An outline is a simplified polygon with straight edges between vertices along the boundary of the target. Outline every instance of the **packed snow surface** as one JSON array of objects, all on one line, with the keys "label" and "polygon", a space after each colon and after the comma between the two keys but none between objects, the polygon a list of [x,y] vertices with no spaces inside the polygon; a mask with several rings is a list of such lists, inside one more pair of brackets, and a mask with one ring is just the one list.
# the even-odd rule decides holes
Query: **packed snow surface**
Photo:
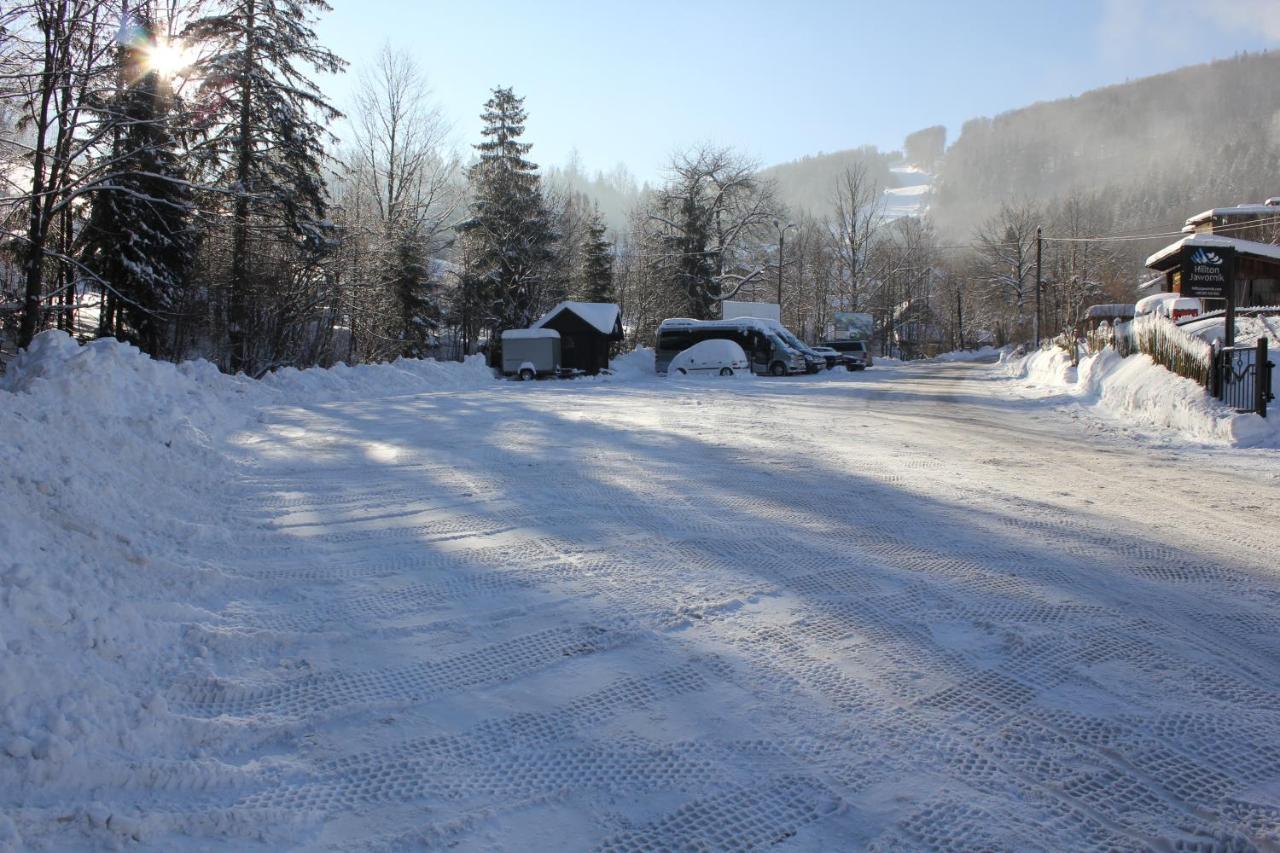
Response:
[{"label": "packed snow surface", "polygon": [[588,382],[499,383],[475,365],[412,364],[287,374],[262,383],[220,376],[206,365],[159,365],[112,341],[83,348],[49,334],[5,380],[0,413],[0,845],[23,849],[602,849],[1275,849],[1280,828],[1280,531],[1262,520],[1280,501],[1280,464],[1274,451],[1213,448],[1125,434],[1110,423],[1012,392],[1006,372],[993,366],[938,362],[746,382],[674,383],[653,376],[651,350],[620,358],[613,375]]}]

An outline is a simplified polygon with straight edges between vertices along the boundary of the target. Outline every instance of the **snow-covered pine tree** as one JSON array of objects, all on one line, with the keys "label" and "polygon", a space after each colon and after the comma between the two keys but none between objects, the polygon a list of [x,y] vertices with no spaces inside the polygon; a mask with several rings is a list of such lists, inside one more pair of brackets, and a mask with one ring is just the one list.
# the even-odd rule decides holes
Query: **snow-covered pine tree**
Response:
[{"label": "snow-covered pine tree", "polygon": [[543,198],[537,166],[524,158],[532,146],[520,141],[526,117],[522,100],[509,88],[495,88],[482,116],[484,141],[476,145],[480,160],[468,172],[473,196],[471,217],[458,228],[471,244],[472,278],[483,286],[482,300],[488,304],[487,318],[492,342],[497,344],[501,330],[526,326],[535,318],[540,306],[540,289],[555,237],[552,219]]},{"label": "snow-covered pine tree", "polygon": [[252,236],[259,235],[314,256],[330,247],[330,227],[326,219],[327,198],[322,168],[326,127],[341,115],[300,67],[305,64],[319,72],[338,73],[347,63],[319,44],[311,25],[314,16],[331,8],[322,0],[224,0],[219,11],[192,22],[183,36],[194,42],[215,46],[193,75],[202,79],[210,114],[205,118],[212,131],[204,151],[234,198],[231,213],[229,292],[227,309],[228,369],[255,371],[254,310],[263,295],[255,292],[251,275]]},{"label": "snow-covered pine tree", "polygon": [[112,290],[121,316],[114,333],[156,357],[175,357],[170,334],[176,308],[185,302],[183,295],[194,262],[198,239],[192,226],[193,194],[180,162],[171,123],[176,103],[168,80],[147,63],[156,41],[153,25],[143,7],[124,24],[118,52],[122,87],[103,109],[107,121],[116,123],[117,143],[102,156],[112,158],[91,190],[89,217],[81,237],[82,262]]},{"label": "snow-covered pine tree", "polygon": [[388,271],[396,306],[399,311],[401,345],[399,354],[416,359],[426,357],[439,323],[440,313],[435,282],[428,262],[424,258],[424,248],[418,235],[412,231],[405,231],[398,236],[394,243],[391,267]]},{"label": "snow-covered pine tree", "polygon": [[583,257],[576,289],[577,293],[585,302],[611,302],[615,301],[613,282],[613,262],[612,245],[606,238],[607,227],[597,207],[587,223],[583,240],[582,253]]}]

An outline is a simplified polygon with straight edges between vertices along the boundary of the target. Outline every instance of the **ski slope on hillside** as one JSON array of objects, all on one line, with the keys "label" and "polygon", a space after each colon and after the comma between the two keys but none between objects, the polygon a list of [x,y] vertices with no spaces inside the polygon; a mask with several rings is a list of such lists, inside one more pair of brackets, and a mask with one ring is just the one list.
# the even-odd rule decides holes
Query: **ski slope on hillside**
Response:
[{"label": "ski slope on hillside", "polygon": [[901,165],[891,168],[891,173],[896,185],[883,190],[882,215],[885,220],[890,221],[906,217],[921,217],[928,211],[932,190],[933,176],[912,165]]},{"label": "ski slope on hillside", "polygon": [[[208,424],[203,456],[172,440],[171,481],[191,489],[154,496],[156,519],[101,539],[140,580],[129,593],[168,659],[118,678],[145,678],[138,731],[77,741],[75,714],[58,723],[68,753],[14,756],[0,783],[0,837],[57,850],[124,844],[158,850],[483,848],[488,850],[831,849],[1248,849],[1280,846],[1280,614],[1279,533],[1258,514],[1280,504],[1280,466],[1274,453],[1151,446],[1011,394],[993,367],[938,363],[786,379],[659,381],[638,368],[608,382],[461,383],[448,392],[306,393],[267,395],[231,384],[218,397],[247,416],[224,436]],[[193,530],[167,519],[173,503]]]}]

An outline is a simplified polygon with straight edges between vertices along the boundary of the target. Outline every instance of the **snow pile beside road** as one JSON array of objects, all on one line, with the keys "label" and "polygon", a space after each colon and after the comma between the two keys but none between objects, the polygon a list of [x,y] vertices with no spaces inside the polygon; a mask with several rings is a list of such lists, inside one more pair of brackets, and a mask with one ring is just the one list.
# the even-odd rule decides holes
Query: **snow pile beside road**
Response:
[{"label": "snow pile beside road", "polygon": [[[372,398],[430,390],[480,387],[495,381],[480,357],[461,364],[403,360],[391,365],[278,372],[261,382],[222,374],[207,361],[176,365],[152,360],[132,346],[107,338],[82,347],[62,332],[45,332],[0,377],[0,677],[0,797],[9,802],[28,800],[23,792],[40,791],[53,802],[87,805],[86,791],[118,785],[121,755],[154,762],[187,761],[198,749],[184,717],[170,713],[160,691],[177,679],[203,673],[205,651],[181,626],[207,620],[244,586],[222,572],[226,557],[258,533],[258,520],[240,518],[238,471],[226,453],[224,439],[256,420],[264,407],[312,402],[335,397]],[[102,825],[108,816],[78,812],[71,806],[67,819]],[[115,815],[115,826],[135,826],[128,815]],[[0,850],[11,828],[0,824]]]},{"label": "snow pile beside road", "polygon": [[218,438],[243,423],[262,393],[253,381],[222,376],[208,364],[174,365],[153,361],[132,347],[109,339],[81,347],[63,333],[43,333],[14,364],[0,386],[0,584],[0,787],[10,801],[22,790],[58,790],[70,795],[111,781],[100,777],[100,759],[121,753],[186,758],[173,752],[184,741],[158,690],[178,672],[195,666],[183,646],[177,613],[206,601],[220,573],[190,558],[195,553],[213,554],[230,547],[236,523],[227,490],[233,472],[218,446]]},{"label": "snow pile beside road", "polygon": [[1111,350],[1081,359],[1078,367],[1072,366],[1069,354],[1061,349],[1035,351],[1026,357],[1004,360],[1005,369],[1013,378],[1024,380],[1029,387],[1064,391],[1078,402],[1099,408],[1138,426],[1173,430],[1189,440],[1246,447],[1280,446],[1280,429],[1255,414],[1237,414],[1209,396],[1198,383],[1170,372],[1144,354],[1123,358]]},{"label": "snow pile beside road", "polygon": [[497,381],[482,355],[471,355],[463,362],[440,362],[433,359],[400,359],[388,364],[337,365],[331,368],[283,368],[267,375],[262,381],[265,386],[284,392],[291,397],[301,397],[313,402],[330,400],[418,393],[427,390],[468,390],[485,387]]},{"label": "snow pile beside road", "polygon": [[1000,358],[1004,351],[987,345],[975,350],[960,350],[943,353],[929,360],[936,362],[980,362],[995,361]]},{"label": "snow pile beside road", "polygon": [[657,375],[655,371],[655,353],[652,347],[637,347],[633,350],[620,355],[610,361],[610,367],[614,378],[630,381],[636,381],[652,379]]}]

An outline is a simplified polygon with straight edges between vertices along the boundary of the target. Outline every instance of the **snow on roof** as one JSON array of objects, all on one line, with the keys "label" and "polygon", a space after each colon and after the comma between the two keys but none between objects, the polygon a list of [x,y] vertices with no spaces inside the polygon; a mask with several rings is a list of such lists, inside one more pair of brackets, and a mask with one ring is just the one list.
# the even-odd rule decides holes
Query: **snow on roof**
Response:
[{"label": "snow on roof", "polygon": [[1162,274],[1144,282],[1138,286],[1137,290],[1145,290],[1161,284],[1165,281],[1165,276]]},{"label": "snow on roof", "polygon": [[1260,216],[1280,216],[1280,206],[1271,204],[1241,204],[1234,207],[1216,208],[1204,211],[1188,218],[1185,224],[1192,225],[1223,216],[1239,216],[1243,215]]},{"label": "snow on roof", "polygon": [[779,321],[766,318],[744,316],[715,320],[699,320],[688,318],[667,318],[660,323],[658,330],[662,331],[675,328],[692,327],[720,329],[739,328],[753,328],[768,331],[784,328]]},{"label": "snow on roof", "polygon": [[502,332],[502,339],[507,340],[534,339],[556,339],[560,338],[559,332],[553,329],[533,328],[526,329],[510,329]]},{"label": "snow on roof", "polygon": [[1146,267],[1152,268],[1179,252],[1184,246],[1234,248],[1240,253],[1280,261],[1280,246],[1275,245],[1213,235],[1201,235],[1197,234],[1183,238],[1148,257],[1144,263]]},{"label": "snow on roof", "polygon": [[541,317],[531,328],[540,328],[563,310],[569,310],[603,334],[608,335],[613,333],[619,317],[620,309],[615,303],[591,303],[571,301],[563,301]]}]

